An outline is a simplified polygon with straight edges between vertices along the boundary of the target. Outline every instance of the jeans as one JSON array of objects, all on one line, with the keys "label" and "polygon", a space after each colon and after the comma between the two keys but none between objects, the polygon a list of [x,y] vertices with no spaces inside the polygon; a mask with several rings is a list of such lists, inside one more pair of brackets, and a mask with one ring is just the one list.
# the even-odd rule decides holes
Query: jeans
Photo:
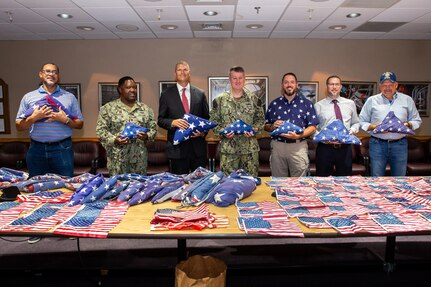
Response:
[{"label": "jeans", "polygon": [[393,142],[389,142],[377,139],[378,138],[371,137],[369,143],[369,151],[371,167],[371,176],[384,176],[385,174],[386,165],[389,163],[390,164],[391,176],[405,176],[406,174],[408,151],[408,142],[406,137],[398,141]]},{"label": "jeans", "polygon": [[56,143],[43,143],[31,141],[29,149],[27,153],[26,160],[27,166],[29,170],[29,176],[42,175],[49,173],[53,173],[65,176],[73,177],[74,165],[74,155],[72,147],[72,140],[69,138]]}]

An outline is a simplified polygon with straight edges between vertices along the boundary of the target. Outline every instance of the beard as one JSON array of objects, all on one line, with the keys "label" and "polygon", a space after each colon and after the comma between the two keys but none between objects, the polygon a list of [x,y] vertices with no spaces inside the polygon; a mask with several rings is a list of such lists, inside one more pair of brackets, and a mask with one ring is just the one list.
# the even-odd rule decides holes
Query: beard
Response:
[{"label": "beard", "polygon": [[286,96],[292,96],[296,94],[296,88],[291,88],[293,89],[287,88],[286,89],[282,89],[282,94]]}]

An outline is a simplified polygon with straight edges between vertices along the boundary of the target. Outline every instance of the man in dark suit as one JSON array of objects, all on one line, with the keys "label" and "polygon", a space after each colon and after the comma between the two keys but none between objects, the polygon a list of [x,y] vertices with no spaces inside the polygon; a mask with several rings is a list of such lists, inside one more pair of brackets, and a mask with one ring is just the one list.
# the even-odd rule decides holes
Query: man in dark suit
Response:
[{"label": "man in dark suit", "polygon": [[189,126],[188,122],[182,119],[186,112],[205,119],[209,119],[209,112],[208,103],[204,91],[194,86],[190,85],[190,69],[188,63],[184,61],[181,61],[176,64],[175,69],[176,84],[162,92],[159,102],[158,125],[168,131],[167,138],[167,155],[171,163],[171,172],[175,174],[186,174],[191,172],[200,166],[205,167],[207,163],[207,150],[205,138],[205,133],[195,132],[191,138],[177,145],[173,145],[173,138],[177,128],[185,129]]}]

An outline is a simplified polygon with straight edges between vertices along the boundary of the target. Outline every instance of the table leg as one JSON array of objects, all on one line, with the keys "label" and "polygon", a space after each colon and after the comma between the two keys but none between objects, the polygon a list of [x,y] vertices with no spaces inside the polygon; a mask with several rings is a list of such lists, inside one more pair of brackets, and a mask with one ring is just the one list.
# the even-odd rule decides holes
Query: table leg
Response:
[{"label": "table leg", "polygon": [[390,273],[394,272],[395,268],[395,250],[396,240],[396,236],[387,236],[386,239],[385,255],[385,259],[383,267],[385,272]]},{"label": "table leg", "polygon": [[186,239],[177,239],[177,244],[178,258],[178,262],[185,260],[187,257],[187,244]]}]

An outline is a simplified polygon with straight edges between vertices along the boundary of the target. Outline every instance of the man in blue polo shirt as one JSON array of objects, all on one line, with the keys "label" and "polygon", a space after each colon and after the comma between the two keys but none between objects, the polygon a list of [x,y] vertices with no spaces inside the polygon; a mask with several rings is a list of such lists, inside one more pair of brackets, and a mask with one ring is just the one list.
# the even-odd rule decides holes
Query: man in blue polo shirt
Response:
[{"label": "man in blue polo shirt", "polygon": [[[42,175],[48,173],[53,173],[72,177],[74,168],[72,142],[71,138],[72,134],[72,129],[81,129],[83,126],[83,118],[76,98],[73,94],[61,89],[58,85],[60,79],[58,66],[51,63],[46,63],[42,68],[39,74],[41,85],[38,89],[26,94],[21,101],[16,120],[16,127],[18,131],[29,130],[29,134],[31,141],[29,149],[27,153],[26,160],[29,171],[29,176]],[[46,100],[44,104],[41,100]]]},{"label": "man in blue polo shirt", "polygon": [[314,133],[319,122],[314,108],[312,102],[307,99],[302,95],[298,93],[298,87],[297,78],[294,73],[287,73],[282,77],[281,90],[282,95],[271,102],[265,116],[265,130],[271,132],[282,125],[285,120],[305,130],[300,134],[291,131],[273,139],[271,142],[271,152],[270,163],[272,176],[287,177],[285,176],[297,177],[307,175],[309,167],[308,146],[305,139]]},{"label": "man in blue polo shirt", "polygon": [[359,118],[361,127],[364,131],[368,131],[372,135],[369,142],[369,149],[371,169],[371,176],[385,176],[386,165],[389,163],[392,176],[406,176],[408,150],[406,134],[391,132],[372,134],[372,132],[385,118],[390,111],[393,111],[396,117],[402,121],[404,125],[413,130],[419,128],[422,122],[414,102],[411,97],[397,91],[398,83],[395,73],[391,72],[385,72],[380,77],[379,85],[380,93],[367,99],[360,113]]}]

